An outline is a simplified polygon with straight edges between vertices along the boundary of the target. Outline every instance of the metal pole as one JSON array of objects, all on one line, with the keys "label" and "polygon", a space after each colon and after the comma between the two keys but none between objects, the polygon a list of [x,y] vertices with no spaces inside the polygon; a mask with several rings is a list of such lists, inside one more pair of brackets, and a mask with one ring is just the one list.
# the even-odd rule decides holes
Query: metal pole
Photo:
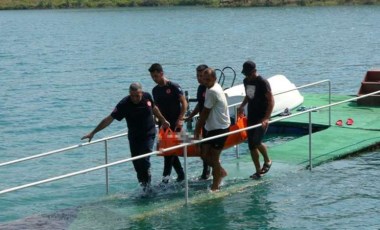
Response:
[{"label": "metal pole", "polygon": [[[238,115],[238,107],[236,106],[234,106],[235,118],[235,123],[237,123]],[[236,158],[237,158],[241,157],[239,155],[239,145],[235,145],[235,152]]]},{"label": "metal pole", "polygon": [[[187,146],[185,146],[184,149],[184,162],[185,178],[185,204],[188,205],[188,174],[187,165],[188,167],[187,162]],[[187,144],[187,134],[184,139],[184,142],[185,140]]]},{"label": "metal pole", "polygon": [[311,172],[312,168],[312,158],[311,160],[312,154],[312,147],[311,149],[312,144],[311,141],[313,140],[311,139],[312,133],[312,127],[311,116],[311,112],[309,112],[309,169]]},{"label": "metal pole", "polygon": [[[331,104],[331,83],[332,82],[328,81],[329,87],[329,105]],[[329,121],[329,126],[331,126],[331,106],[329,106]]]},{"label": "metal pole", "polygon": [[[106,193],[108,196],[109,192],[109,178],[108,167],[105,168],[106,189]],[[108,144],[107,140],[104,141],[105,145],[105,164],[108,164]]]}]

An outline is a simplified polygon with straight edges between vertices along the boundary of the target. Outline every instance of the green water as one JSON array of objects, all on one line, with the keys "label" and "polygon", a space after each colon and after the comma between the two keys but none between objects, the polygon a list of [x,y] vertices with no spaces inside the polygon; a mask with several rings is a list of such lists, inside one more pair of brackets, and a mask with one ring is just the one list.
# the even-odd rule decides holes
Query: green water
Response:
[{"label": "green water", "polygon": [[[127,94],[128,85],[133,81],[141,81],[145,90],[150,92],[154,84],[147,70],[152,63],[161,62],[169,79],[179,82],[194,97],[196,88],[195,67],[202,62],[217,68],[231,66],[239,72],[243,61],[254,58],[262,75],[266,77],[281,73],[298,85],[331,78],[333,93],[356,94],[363,76],[368,69],[380,67],[380,33],[378,29],[380,14],[379,6],[354,6],[350,7],[305,7],[220,9],[197,7],[161,8],[0,11],[0,163],[80,143],[80,138],[90,130],[104,117],[110,113],[118,101]],[[245,145],[241,145],[241,159],[237,160],[233,149],[223,152],[222,162],[229,174],[220,193],[212,194],[208,190],[209,183],[190,182],[190,204],[185,206],[183,185],[172,184],[166,189],[157,187],[161,178],[163,158],[152,156],[152,170],[155,193],[147,198],[142,198],[132,165],[128,163],[110,168],[110,195],[105,194],[105,174],[102,170],[0,196],[0,229],[256,229],[379,229],[379,153],[376,149],[359,156],[322,165],[310,172],[275,162],[269,174],[259,182],[247,180],[254,170]],[[99,144],[11,166],[0,167],[0,190],[104,164],[104,144]],[[108,143],[110,163],[130,156],[126,137]],[[117,133],[126,128],[124,122],[116,123],[95,136],[101,138]],[[188,176],[193,180],[200,174],[201,164],[200,159],[190,159]],[[286,142],[288,137],[274,137],[266,142],[269,146]],[[238,75],[236,82],[241,83],[244,76]],[[310,91],[320,92],[319,88]]]}]

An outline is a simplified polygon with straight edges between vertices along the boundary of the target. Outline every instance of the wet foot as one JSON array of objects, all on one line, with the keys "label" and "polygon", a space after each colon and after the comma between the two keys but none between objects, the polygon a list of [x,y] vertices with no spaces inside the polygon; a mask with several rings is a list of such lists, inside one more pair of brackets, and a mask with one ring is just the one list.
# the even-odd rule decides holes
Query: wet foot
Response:
[{"label": "wet foot", "polygon": [[216,190],[211,189],[210,192],[213,193],[220,192],[220,190],[218,189],[214,189]]},{"label": "wet foot", "polygon": [[214,178],[214,181],[211,187],[211,190],[214,191],[219,190],[220,188],[221,183],[223,178],[227,176],[227,173],[224,168],[221,168],[220,175],[221,176],[217,179]]}]

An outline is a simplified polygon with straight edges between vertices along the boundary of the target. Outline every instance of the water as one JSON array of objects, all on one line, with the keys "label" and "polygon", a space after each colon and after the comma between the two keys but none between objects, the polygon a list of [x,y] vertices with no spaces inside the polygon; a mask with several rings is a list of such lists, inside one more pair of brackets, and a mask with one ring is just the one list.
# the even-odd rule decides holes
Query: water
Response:
[{"label": "water", "polygon": [[[197,7],[115,9],[0,11],[0,160],[3,162],[63,147],[74,145],[104,117],[110,113],[116,103],[125,95],[131,82],[140,81],[149,93],[154,85],[147,70],[152,62],[161,62],[169,78],[179,83],[195,97],[195,67],[202,62],[219,69],[229,65],[239,72],[245,59],[255,59],[260,73],[265,76],[283,74],[297,85],[328,79],[332,81],[333,92],[337,94],[356,94],[366,70],[380,67],[380,34],[379,27],[380,11],[378,6],[355,6],[351,7],[306,7],[218,9]],[[223,164],[232,171],[221,194],[207,194],[207,183],[192,182],[190,195],[193,199],[190,207],[183,207],[183,187],[176,185],[166,189],[156,188],[156,195],[142,200],[131,163],[110,168],[111,195],[105,195],[103,170],[1,196],[0,202],[0,228],[76,229],[91,228],[95,229],[180,228],[257,228],[308,229],[321,228],[360,228],[379,229],[380,223],[376,217],[379,212],[378,178],[379,153],[376,149],[363,155],[322,165],[312,172],[296,170],[284,164],[272,167],[270,175],[260,184],[248,181],[240,175],[251,174],[252,164],[235,163],[233,150],[223,153]],[[45,158],[0,168],[0,190],[94,166],[104,163],[103,144]],[[110,162],[130,157],[126,138],[109,143]],[[125,131],[125,122],[114,122],[109,128],[97,134],[95,139]],[[157,185],[162,171],[162,158],[152,157],[153,180]],[[199,176],[200,160],[192,159],[189,163],[192,178]],[[326,87],[305,90],[300,92],[328,92]],[[242,145],[242,155],[247,154],[246,146]],[[238,82],[242,82],[242,76],[238,74]],[[274,141],[282,143],[282,139]]]}]

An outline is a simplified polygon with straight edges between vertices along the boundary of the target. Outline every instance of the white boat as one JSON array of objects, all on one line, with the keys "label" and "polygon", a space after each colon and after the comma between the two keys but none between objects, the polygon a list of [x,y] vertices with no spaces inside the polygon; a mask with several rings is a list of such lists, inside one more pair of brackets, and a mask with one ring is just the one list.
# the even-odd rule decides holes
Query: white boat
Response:
[{"label": "white boat", "polygon": [[[284,75],[276,75],[267,79],[271,87],[275,102],[274,108],[271,116],[275,116],[285,111],[286,109],[291,110],[297,107],[303,103],[304,97],[300,93],[295,85],[288,80]],[[238,84],[240,85],[233,86],[225,90],[224,91],[227,98],[228,105],[231,105],[242,102],[242,101],[245,96],[245,90],[243,84]],[[234,107],[230,107],[230,115],[234,117],[235,112]]]}]

